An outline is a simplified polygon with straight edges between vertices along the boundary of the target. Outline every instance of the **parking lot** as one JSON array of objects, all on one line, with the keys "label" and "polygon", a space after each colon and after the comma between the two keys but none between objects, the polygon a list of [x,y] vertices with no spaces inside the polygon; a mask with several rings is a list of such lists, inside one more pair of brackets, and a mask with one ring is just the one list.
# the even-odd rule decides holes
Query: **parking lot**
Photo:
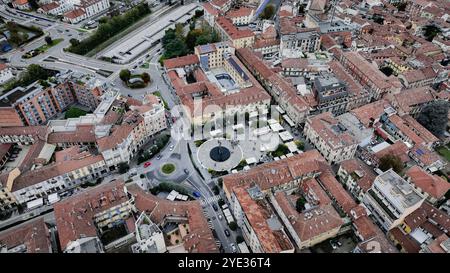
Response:
[{"label": "parking lot", "polygon": [[345,234],[332,239],[327,240],[310,248],[311,252],[314,253],[351,253],[357,245],[357,241],[355,240],[353,235],[350,232],[349,234]]}]

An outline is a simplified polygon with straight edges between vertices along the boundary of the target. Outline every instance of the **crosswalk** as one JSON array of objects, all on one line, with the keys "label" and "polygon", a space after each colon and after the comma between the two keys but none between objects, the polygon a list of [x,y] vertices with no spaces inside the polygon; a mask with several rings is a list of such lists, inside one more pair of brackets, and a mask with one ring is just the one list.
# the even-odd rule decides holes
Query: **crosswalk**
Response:
[{"label": "crosswalk", "polygon": [[200,202],[202,206],[213,203],[217,202],[220,198],[220,196],[218,195],[215,196],[206,198],[207,199],[202,198]]}]

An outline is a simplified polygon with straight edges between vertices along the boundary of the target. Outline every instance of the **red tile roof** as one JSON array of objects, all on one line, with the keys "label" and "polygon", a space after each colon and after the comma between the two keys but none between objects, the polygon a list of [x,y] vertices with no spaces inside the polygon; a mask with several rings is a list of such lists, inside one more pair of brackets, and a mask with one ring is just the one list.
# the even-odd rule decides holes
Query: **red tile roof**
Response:
[{"label": "red tile roof", "polygon": [[58,202],[54,204],[54,211],[59,237],[61,248],[65,249],[70,242],[79,239],[83,236],[89,237],[93,237],[97,236],[97,231],[94,222],[94,216],[98,213],[102,212],[128,201],[128,198],[124,191],[124,182],[120,180],[117,180],[112,182],[84,191],[66,199]]},{"label": "red tile roof", "polygon": [[43,217],[31,220],[27,222],[8,229],[0,233],[0,246],[5,245],[9,249],[23,245],[25,246],[25,253],[52,253],[52,249],[49,231],[45,223]]},{"label": "red tile roof", "polygon": [[418,166],[417,165],[412,167],[406,171],[405,175],[410,178],[410,181],[423,191],[427,193],[434,198],[439,199],[443,197],[450,189],[450,184],[445,180],[437,175],[433,175],[428,173]]},{"label": "red tile roof", "polygon": [[170,69],[182,67],[199,63],[199,60],[197,55],[191,54],[192,55],[188,55],[180,57],[164,60],[164,66],[166,69]]},{"label": "red tile roof", "polygon": [[128,189],[135,199],[135,207],[141,212],[145,212],[150,217],[152,221],[158,224],[162,222],[166,216],[174,216],[186,217],[189,225],[190,233],[183,238],[184,246],[187,251],[193,253],[218,253],[218,251],[214,237],[209,227],[201,206],[199,201],[175,202],[164,199],[162,199],[144,191],[136,185],[131,185]]}]

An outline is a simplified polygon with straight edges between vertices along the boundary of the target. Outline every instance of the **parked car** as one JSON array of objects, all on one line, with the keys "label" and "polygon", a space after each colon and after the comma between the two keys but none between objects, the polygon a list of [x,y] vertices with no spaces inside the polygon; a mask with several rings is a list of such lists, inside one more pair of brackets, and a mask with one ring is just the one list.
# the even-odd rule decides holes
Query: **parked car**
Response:
[{"label": "parked car", "polygon": [[148,162],[144,163],[144,168],[146,168],[150,166],[151,166],[152,163],[151,162]]},{"label": "parked car", "polygon": [[215,211],[218,211],[218,208],[216,204],[213,204],[212,206]]},{"label": "parked car", "polygon": [[189,170],[188,169],[184,169],[184,172],[187,174],[189,174]]},{"label": "parked car", "polygon": [[231,235],[228,229],[225,229],[224,232],[227,237],[229,237]]},{"label": "parked car", "polygon": [[159,155],[155,158],[158,160],[159,160],[163,157],[160,155]]},{"label": "parked car", "polygon": [[221,214],[218,215],[219,220],[223,220],[221,219],[223,218]]},{"label": "parked car", "polygon": [[201,197],[201,194],[199,192],[195,191],[193,193],[194,197],[199,198]]}]

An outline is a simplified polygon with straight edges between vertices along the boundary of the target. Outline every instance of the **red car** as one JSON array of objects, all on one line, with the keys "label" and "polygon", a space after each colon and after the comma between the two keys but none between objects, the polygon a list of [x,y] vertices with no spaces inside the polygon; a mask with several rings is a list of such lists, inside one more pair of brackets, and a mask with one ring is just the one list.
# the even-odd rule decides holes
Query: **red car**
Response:
[{"label": "red car", "polygon": [[150,167],[152,163],[150,162],[146,162],[144,165],[145,168],[149,167],[149,165]]}]

